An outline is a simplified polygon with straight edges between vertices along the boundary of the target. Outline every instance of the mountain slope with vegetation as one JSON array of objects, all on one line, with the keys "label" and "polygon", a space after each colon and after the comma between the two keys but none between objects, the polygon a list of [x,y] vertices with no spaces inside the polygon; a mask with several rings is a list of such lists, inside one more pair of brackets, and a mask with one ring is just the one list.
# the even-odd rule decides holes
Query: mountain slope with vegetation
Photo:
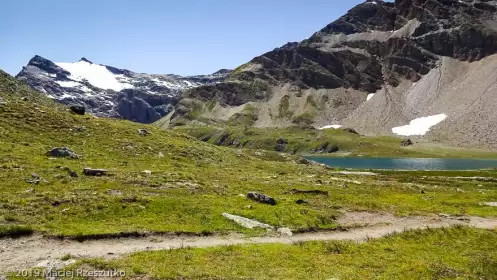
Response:
[{"label": "mountain slope with vegetation", "polygon": [[[275,152],[224,148],[205,143],[184,134],[124,121],[71,114],[65,107],[56,104],[4,73],[1,77],[0,140],[2,195],[0,211],[2,227],[27,226],[50,235],[86,236],[130,232],[223,232],[241,229],[220,215],[225,212],[249,217],[269,224],[301,230],[312,228],[336,228],[336,209],[386,210],[394,208],[397,213],[485,213],[492,216],[493,210],[478,203],[494,200],[494,190],[479,194],[473,185],[464,181],[439,189],[432,189],[437,195],[437,201],[455,201],[451,204],[420,200],[418,190],[407,191],[402,183],[396,184],[397,180],[377,177],[354,179],[355,175],[342,175],[318,165],[311,165],[295,157]],[[259,205],[238,195],[257,190],[277,198],[278,204],[274,206]],[[302,197],[292,189],[321,189],[334,195],[313,197],[310,204],[298,204],[294,202]],[[79,155],[79,159],[55,158],[45,154],[55,147],[67,147]],[[99,177],[84,176],[83,168],[107,169],[108,175]],[[469,187],[465,201],[459,201],[455,186]],[[376,192],[375,203],[370,203],[368,197]],[[343,188],[345,182],[358,182]],[[400,204],[399,196],[408,199]],[[391,185],[385,189],[385,180]]]},{"label": "mountain slope with vegetation", "polygon": [[[18,237],[31,234],[44,234],[41,240],[55,237],[80,240],[100,239],[121,237],[150,238],[173,235],[186,236],[221,235],[225,234],[272,235],[281,234],[260,229],[247,229],[221,215],[228,213],[256,220],[278,228],[287,228],[296,234],[312,231],[333,231],[365,226],[341,222],[340,216],[355,211],[414,217],[422,215],[436,222],[441,214],[448,221],[464,224],[468,216],[497,217],[497,208],[492,206],[497,197],[495,170],[444,172],[380,172],[369,174],[343,172],[318,165],[291,155],[262,150],[225,148],[200,141],[179,131],[165,131],[154,126],[71,113],[68,108],[57,104],[1,71],[0,76],[0,197],[0,238]],[[496,238],[490,230],[453,229],[408,233],[361,245],[332,242],[303,243],[295,245],[268,245],[154,252],[144,252],[111,262],[100,260],[82,260],[72,267],[94,270],[123,269],[131,279],[175,277],[239,277],[301,279],[307,275],[344,277],[362,275],[396,276],[406,272],[389,260],[399,258],[387,248],[395,247],[404,252],[402,263],[413,276],[487,276],[496,259],[486,248]],[[300,262],[302,271],[294,273],[295,267],[283,266],[277,271],[246,269],[247,262],[235,256],[242,254],[244,260],[259,260],[255,263],[275,264],[274,254]],[[35,267],[40,261],[57,262],[81,257],[71,255],[61,256],[51,253],[44,259],[31,260],[30,253],[17,257]],[[245,195],[253,190],[274,197],[276,205],[264,204],[248,199]],[[306,259],[337,262],[337,271],[324,269],[303,265]],[[76,154],[63,159],[47,153],[55,147],[67,147]],[[440,252],[449,252],[481,257],[480,267],[466,258],[450,258]],[[233,269],[227,271],[211,266],[227,256]],[[378,256],[377,247],[386,248],[381,271],[374,256]],[[344,267],[374,266],[361,274],[353,273]],[[84,168],[106,169],[99,176],[86,176]],[[421,249],[425,253],[427,262],[412,263]],[[447,241],[441,250],[433,241],[441,236]],[[371,257],[361,262],[353,261],[364,255]],[[165,265],[172,259],[178,259],[174,266]],[[13,274],[8,279],[26,279]],[[336,258],[335,254],[343,254],[348,259]],[[193,265],[198,268],[194,270],[184,270]],[[412,271],[413,266],[425,272]],[[15,266],[25,264],[16,260]],[[212,262],[204,261],[207,255]]]},{"label": "mountain slope with vegetation", "polygon": [[409,126],[411,122],[433,116],[445,116],[440,122],[426,124],[428,129],[421,132],[415,129],[407,132],[408,136],[460,147],[497,149],[495,120],[497,120],[495,85],[497,81],[495,66],[497,47],[497,22],[495,18],[497,7],[495,1],[398,0],[394,3],[382,1],[366,1],[352,9],[345,15],[302,42],[290,43],[259,56],[234,70],[225,83],[195,88],[184,93],[173,114],[168,116],[174,125],[193,120],[204,122],[237,122],[250,111],[248,125],[258,127],[286,127],[296,125],[320,127],[332,125],[341,125],[352,128],[364,135],[394,135],[399,127]]}]

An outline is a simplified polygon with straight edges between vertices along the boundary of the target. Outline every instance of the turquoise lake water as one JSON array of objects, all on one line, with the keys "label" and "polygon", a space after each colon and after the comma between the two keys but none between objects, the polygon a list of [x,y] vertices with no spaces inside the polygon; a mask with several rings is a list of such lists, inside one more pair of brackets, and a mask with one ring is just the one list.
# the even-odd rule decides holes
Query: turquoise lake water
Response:
[{"label": "turquoise lake water", "polygon": [[347,158],[325,157],[306,157],[307,159],[322,163],[332,167],[352,169],[376,169],[399,170],[469,170],[482,169],[497,168],[497,159],[465,159],[413,158]]}]

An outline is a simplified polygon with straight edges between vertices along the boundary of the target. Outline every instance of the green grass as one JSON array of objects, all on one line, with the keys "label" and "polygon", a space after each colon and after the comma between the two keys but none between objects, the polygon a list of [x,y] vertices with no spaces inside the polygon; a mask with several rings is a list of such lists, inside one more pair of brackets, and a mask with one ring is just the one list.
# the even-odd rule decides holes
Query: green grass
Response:
[{"label": "green grass", "polygon": [[[24,226],[47,235],[60,235],[80,238],[110,234],[141,232],[182,232],[195,234],[237,232],[253,233],[225,219],[221,214],[226,212],[251,218],[273,225],[289,227],[295,230],[320,229],[333,229],[338,226],[335,219],[341,210],[385,211],[401,215],[439,213],[463,215],[497,216],[497,208],[479,205],[483,202],[497,201],[495,182],[484,182],[442,177],[425,178],[408,173],[386,174],[376,177],[344,176],[324,167],[298,164],[298,158],[285,154],[254,149],[273,147],[277,137],[288,138],[290,150],[303,151],[321,143],[304,134],[326,141],[330,136],[343,149],[369,140],[343,131],[329,132],[293,130],[278,130],[238,129],[241,145],[249,149],[236,150],[199,141],[180,130],[166,131],[151,125],[144,125],[123,121],[74,115],[9,78],[2,75],[0,95],[8,104],[0,106],[0,205],[0,224],[10,226]],[[275,206],[262,205],[238,196],[251,191],[260,191],[276,198],[279,203]],[[77,160],[48,158],[45,153],[53,147],[68,147],[83,157]],[[109,177],[88,177],[81,175],[84,167],[109,169]],[[316,189],[330,192],[329,196],[298,195],[289,193],[291,189],[311,190]],[[497,171],[473,172],[474,176],[489,176]],[[80,177],[70,177],[64,166],[77,172]],[[32,172],[43,178],[38,184],[33,184]],[[151,134],[143,137],[137,131],[143,127]],[[306,199],[310,203],[299,205],[294,202],[299,199]],[[152,175],[142,174],[142,170],[152,170]],[[206,142],[216,141],[216,136]],[[422,187],[426,194],[419,193]]]},{"label": "green grass", "polygon": [[12,238],[20,237],[28,235],[30,235],[33,233],[33,229],[31,227],[19,225],[0,225],[0,238],[9,237],[14,237]]},{"label": "green grass", "polygon": [[224,134],[229,135],[221,145],[274,151],[277,146],[277,139],[285,139],[289,142],[282,151],[287,153],[307,155],[312,154],[321,147],[326,144],[330,146],[335,145],[339,147],[339,152],[325,155],[323,156],[345,156],[352,157],[356,156],[369,157],[394,157],[401,158],[405,157],[432,158],[497,158],[497,152],[480,150],[445,147],[440,145],[418,144],[408,147],[401,146],[402,138],[392,137],[367,137],[348,132],[341,129],[315,130],[297,127],[279,128],[252,128],[248,129],[238,126],[189,126],[177,127],[175,130],[189,135],[212,144],[219,144],[217,140]]},{"label": "green grass", "polygon": [[497,241],[497,232],[460,227],[446,229],[434,229],[410,231],[394,235],[360,244],[342,241],[326,242],[309,242],[286,245],[279,244],[232,246],[202,249],[186,249],[138,253],[121,259],[109,261],[97,260],[87,260],[74,265],[71,269],[81,268],[104,270],[115,269],[126,272],[127,279],[428,279],[497,279],[497,251],[494,246]]}]

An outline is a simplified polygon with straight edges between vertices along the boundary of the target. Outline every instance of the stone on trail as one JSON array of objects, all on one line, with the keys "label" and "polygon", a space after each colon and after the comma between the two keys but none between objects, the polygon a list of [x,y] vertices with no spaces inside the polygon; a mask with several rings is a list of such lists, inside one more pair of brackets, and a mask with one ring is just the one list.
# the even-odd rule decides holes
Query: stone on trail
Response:
[{"label": "stone on trail", "polygon": [[276,205],[277,203],[275,199],[271,197],[261,193],[253,192],[249,192],[246,197],[257,202],[272,205]]},{"label": "stone on trail", "polygon": [[79,155],[75,153],[70,149],[66,147],[61,147],[63,148],[54,148],[47,152],[47,156],[52,157],[69,157],[72,159],[79,159],[80,157]]},{"label": "stone on trail", "polygon": [[233,215],[226,213],[221,214],[226,218],[235,222],[243,227],[251,229],[256,228],[273,229],[274,227],[270,225],[259,222],[258,221],[249,219],[244,217]]},{"label": "stone on trail", "polygon": [[106,175],[107,171],[108,170],[102,169],[96,169],[88,168],[84,168],[83,173],[84,175],[89,176],[101,176]]},{"label": "stone on trail", "polygon": [[277,232],[283,235],[285,235],[289,237],[293,236],[293,234],[290,228],[283,227],[285,228],[279,228],[278,227]]}]

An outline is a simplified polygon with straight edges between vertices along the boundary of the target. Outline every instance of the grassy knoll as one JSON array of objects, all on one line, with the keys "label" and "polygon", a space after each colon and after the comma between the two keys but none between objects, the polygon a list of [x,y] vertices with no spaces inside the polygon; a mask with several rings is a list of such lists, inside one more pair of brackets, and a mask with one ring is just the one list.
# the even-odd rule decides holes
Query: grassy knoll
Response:
[{"label": "grassy knoll", "polygon": [[346,156],[385,157],[407,157],[430,158],[497,158],[497,152],[447,147],[437,144],[417,143],[412,146],[404,147],[400,144],[403,138],[393,137],[366,137],[340,129],[330,129],[324,130],[306,129],[298,127],[280,128],[244,128],[240,126],[217,126],[213,125],[201,126],[190,125],[173,128],[174,130],[192,135],[196,138],[209,143],[222,146],[239,147],[254,149],[262,149],[272,151],[281,151],[293,154],[318,154],[322,153],[327,156]]},{"label": "grassy knoll", "polygon": [[286,245],[279,244],[232,246],[203,249],[184,249],[168,251],[143,252],[112,261],[96,260],[88,260],[80,262],[68,269],[104,270],[115,269],[125,271],[128,279],[476,279],[497,279],[497,251],[494,247],[497,240],[497,232],[459,227],[447,229],[434,229],[411,231],[360,244],[342,241],[326,242],[309,242]]}]

